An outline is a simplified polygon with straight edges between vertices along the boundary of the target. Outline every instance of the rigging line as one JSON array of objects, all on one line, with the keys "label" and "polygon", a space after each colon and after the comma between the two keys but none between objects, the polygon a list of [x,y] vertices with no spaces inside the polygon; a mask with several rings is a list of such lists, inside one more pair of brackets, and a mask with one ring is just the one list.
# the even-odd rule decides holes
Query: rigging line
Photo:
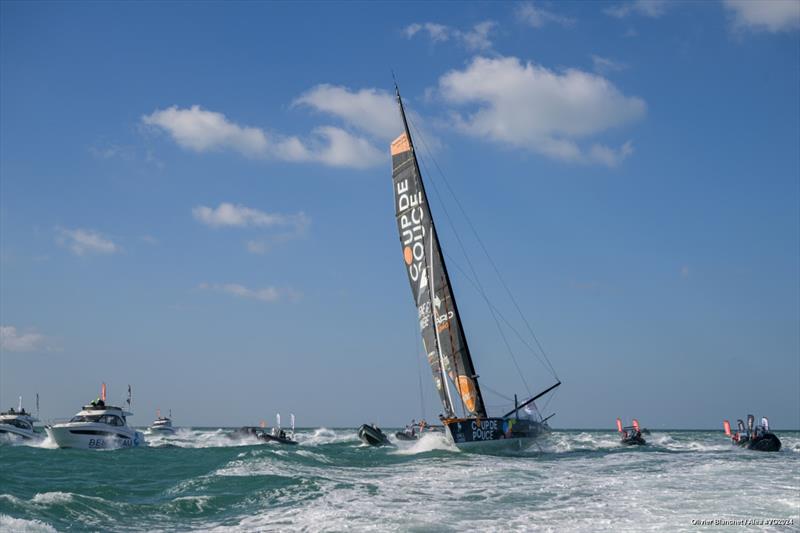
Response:
[{"label": "rigging line", "polygon": [[[429,180],[433,187],[435,193],[440,202],[443,211],[462,251],[474,276],[477,281],[478,289],[486,302],[495,323],[520,377],[528,393],[531,394],[531,390],[518,363],[509,343],[495,314],[494,307],[490,302],[479,280],[479,278],[466,251],[465,247],[448,212],[435,181]],[[427,166],[423,159],[422,164],[425,169],[426,174],[430,176]],[[418,131],[416,127],[411,125]]]},{"label": "rigging line", "polygon": [[455,201],[459,209],[469,225],[475,237],[493,268],[497,276],[526,326],[548,363],[549,368],[555,378],[560,381],[556,372],[546,353],[532,328],[500,273],[499,270],[480,237],[472,222],[458,198],[449,183],[444,173],[439,166],[430,149],[421,131],[409,120],[416,131],[437,170],[442,177],[448,190]]},{"label": "rigging line", "polygon": [[[484,295],[488,305],[492,307],[497,314],[507,326],[531,352],[539,361],[547,369],[546,363],[537,352],[528,342],[494,305],[488,298]],[[470,277],[453,257],[445,253],[448,261],[451,265],[455,266],[458,271],[472,284],[473,288],[480,293],[480,289],[474,280]]]},{"label": "rigging line", "polygon": [[501,393],[484,384],[483,383],[483,388],[485,388],[490,392],[503,399],[509,402],[513,403],[513,398],[508,397]]},{"label": "rigging line", "polygon": [[546,411],[548,404],[549,406],[550,401],[554,399],[555,395],[558,394],[558,389],[557,389],[553,391],[553,392],[548,398],[541,410]]}]

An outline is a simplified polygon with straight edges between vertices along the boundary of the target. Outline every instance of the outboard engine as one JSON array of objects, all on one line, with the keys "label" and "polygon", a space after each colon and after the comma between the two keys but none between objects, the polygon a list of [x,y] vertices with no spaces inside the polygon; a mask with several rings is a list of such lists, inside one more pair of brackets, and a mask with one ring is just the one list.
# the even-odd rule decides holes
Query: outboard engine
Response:
[{"label": "outboard engine", "polygon": [[752,435],[754,428],[754,417],[752,414],[748,414],[747,419],[747,424],[748,430]]},{"label": "outboard engine", "polygon": [[768,432],[769,432],[769,422],[767,418],[768,417],[762,417],[761,421],[761,425],[765,433]]},{"label": "outboard engine", "polygon": [[737,422],[737,426],[740,433],[744,433],[745,431],[745,425],[743,421],[744,420],[738,419]]}]

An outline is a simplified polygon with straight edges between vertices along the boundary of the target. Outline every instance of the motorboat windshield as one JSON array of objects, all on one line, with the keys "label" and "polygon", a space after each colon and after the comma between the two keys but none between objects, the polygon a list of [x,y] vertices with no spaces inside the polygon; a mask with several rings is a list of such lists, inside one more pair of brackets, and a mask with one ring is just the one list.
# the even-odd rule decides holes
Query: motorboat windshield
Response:
[{"label": "motorboat windshield", "polygon": [[119,416],[106,414],[104,415],[77,415],[71,418],[69,422],[81,422],[98,423],[107,424],[113,426],[125,426],[125,421]]}]

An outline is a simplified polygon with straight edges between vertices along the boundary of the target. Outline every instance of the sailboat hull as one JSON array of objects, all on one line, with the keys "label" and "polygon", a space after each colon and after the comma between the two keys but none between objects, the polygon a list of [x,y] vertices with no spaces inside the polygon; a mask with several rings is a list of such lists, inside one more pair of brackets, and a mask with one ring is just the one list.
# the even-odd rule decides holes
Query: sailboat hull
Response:
[{"label": "sailboat hull", "polygon": [[510,418],[464,418],[444,421],[448,436],[459,449],[478,451],[523,450],[533,445],[535,440],[550,432],[550,428],[546,423],[530,420]]}]

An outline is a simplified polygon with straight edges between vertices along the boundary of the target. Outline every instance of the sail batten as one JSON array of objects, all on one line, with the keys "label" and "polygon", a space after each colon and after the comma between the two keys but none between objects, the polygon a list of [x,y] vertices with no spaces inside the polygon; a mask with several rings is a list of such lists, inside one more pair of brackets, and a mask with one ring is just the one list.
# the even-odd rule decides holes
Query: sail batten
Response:
[{"label": "sail batten", "polygon": [[447,380],[452,382],[468,416],[487,417],[476,374],[462,326],[419,168],[399,92],[397,96],[405,131],[391,145],[395,207],[404,263],[406,267],[416,307],[424,346],[438,392],[448,418],[456,415]]}]

